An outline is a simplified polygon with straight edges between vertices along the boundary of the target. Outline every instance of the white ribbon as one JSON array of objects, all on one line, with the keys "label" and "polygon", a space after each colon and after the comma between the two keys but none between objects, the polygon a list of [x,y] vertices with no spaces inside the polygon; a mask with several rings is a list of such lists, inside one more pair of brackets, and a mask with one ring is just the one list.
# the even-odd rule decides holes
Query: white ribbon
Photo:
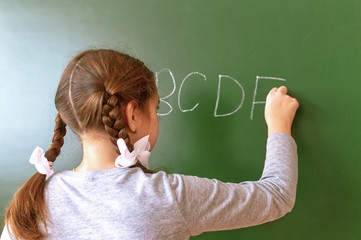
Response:
[{"label": "white ribbon", "polygon": [[124,168],[132,166],[136,164],[138,159],[144,167],[148,168],[148,160],[150,156],[150,144],[148,140],[149,139],[149,135],[148,135],[135,142],[134,145],[134,150],[130,153],[125,143],[124,139],[120,138],[117,140],[117,144],[121,155],[118,156],[115,161],[115,166],[120,168]]},{"label": "white ribbon", "polygon": [[53,163],[49,161],[45,158],[43,149],[37,146],[34,150],[29,160],[30,163],[35,165],[36,168],[39,173],[42,174],[47,175],[47,177],[51,176],[54,172],[52,168]]}]

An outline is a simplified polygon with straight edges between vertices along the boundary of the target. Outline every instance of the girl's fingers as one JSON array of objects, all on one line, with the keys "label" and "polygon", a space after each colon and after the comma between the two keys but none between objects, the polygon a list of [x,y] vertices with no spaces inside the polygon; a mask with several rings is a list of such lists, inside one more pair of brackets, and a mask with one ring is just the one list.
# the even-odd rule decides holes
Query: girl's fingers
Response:
[{"label": "girl's fingers", "polygon": [[282,87],[278,88],[278,90],[280,93],[287,94],[287,88],[284,86],[280,86]]},{"label": "girl's fingers", "polygon": [[270,94],[271,94],[275,93],[278,89],[279,88],[275,87],[271,89],[269,93]]},{"label": "girl's fingers", "polygon": [[275,87],[271,89],[268,94],[266,98],[266,102],[270,97],[271,99],[272,94],[273,95],[277,92],[277,88]]}]

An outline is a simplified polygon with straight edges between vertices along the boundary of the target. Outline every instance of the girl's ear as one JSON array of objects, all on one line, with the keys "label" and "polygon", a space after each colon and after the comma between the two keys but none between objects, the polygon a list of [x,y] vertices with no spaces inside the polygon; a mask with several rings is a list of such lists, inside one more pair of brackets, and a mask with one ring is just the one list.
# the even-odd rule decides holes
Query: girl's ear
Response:
[{"label": "girl's ear", "polygon": [[132,133],[135,133],[137,129],[136,128],[136,123],[138,116],[139,108],[138,103],[134,100],[130,100],[132,101],[128,102],[125,108],[125,119],[129,129]]}]

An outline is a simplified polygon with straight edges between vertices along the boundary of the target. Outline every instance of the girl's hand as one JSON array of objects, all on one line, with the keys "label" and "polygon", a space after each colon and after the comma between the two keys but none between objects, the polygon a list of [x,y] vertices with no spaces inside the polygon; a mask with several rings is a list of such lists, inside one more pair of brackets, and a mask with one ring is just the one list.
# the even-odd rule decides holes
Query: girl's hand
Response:
[{"label": "girl's hand", "polygon": [[299,105],[298,101],[294,98],[290,97],[287,93],[287,89],[284,85],[279,88],[273,88],[268,94],[266,99],[265,114],[265,119],[268,126],[268,136],[274,133],[280,132],[285,133],[291,135],[291,128],[294,117],[297,109],[298,109]]}]

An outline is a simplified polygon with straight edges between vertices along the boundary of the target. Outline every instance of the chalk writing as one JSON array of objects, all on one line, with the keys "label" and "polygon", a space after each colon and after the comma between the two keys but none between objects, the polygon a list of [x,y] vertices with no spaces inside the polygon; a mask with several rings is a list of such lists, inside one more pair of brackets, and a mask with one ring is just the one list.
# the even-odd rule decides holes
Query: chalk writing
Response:
[{"label": "chalk writing", "polygon": [[206,76],[204,74],[197,72],[192,72],[190,73],[185,77],[181,83],[178,94],[178,103],[179,109],[183,112],[193,111],[199,104],[198,102],[192,109],[182,109],[180,102],[181,91],[183,86],[183,85],[187,79],[191,76],[196,74],[202,76],[206,82]]},{"label": "chalk writing", "polygon": [[[223,117],[230,116],[234,114],[239,111],[242,107],[245,99],[246,93],[243,87],[240,82],[231,76],[225,75],[220,74],[218,77],[218,81],[217,96],[214,111],[214,117]],[[238,86],[241,91],[242,95],[242,99],[240,103],[234,111],[228,113],[222,114],[217,113],[219,106],[221,88],[223,79],[229,79],[233,81]],[[156,113],[160,116],[166,116],[170,114],[173,110],[172,105],[167,100],[173,95],[176,90],[176,83],[175,78],[171,70],[167,68],[163,68],[158,72],[155,73],[155,80],[159,89],[159,75],[164,72],[169,74],[172,82],[172,91],[167,95],[159,98],[160,102],[165,103],[169,108],[168,112],[162,113]],[[257,92],[260,80],[266,80],[287,81],[283,78],[274,77],[260,76],[256,76],[255,86],[254,90],[251,110],[250,115],[250,119],[253,120],[254,111],[255,105],[261,104],[265,104],[265,101],[260,101],[256,100],[257,98]],[[178,92],[178,107],[181,112],[190,112],[195,110],[199,105],[197,102],[192,108],[188,109],[183,109],[181,105],[181,95],[183,87],[185,83],[191,76],[196,75],[203,77],[204,81],[207,81],[207,78],[205,74],[198,72],[191,72],[185,76],[181,82]]]},{"label": "chalk writing", "polygon": [[[214,117],[222,117],[231,115],[235,113],[242,107],[245,96],[244,88],[242,86],[237,80],[229,76],[225,75],[219,75],[218,88],[217,93],[217,97],[216,104],[214,112]],[[222,79],[223,78],[227,78],[232,80],[239,86],[242,91],[242,100],[240,104],[237,108],[237,109],[232,112],[225,114],[218,115],[217,112],[220,96],[221,83]]]},{"label": "chalk writing", "polygon": [[172,96],[176,89],[176,84],[174,76],[170,69],[166,68],[164,68],[157,72],[155,74],[155,79],[157,87],[158,85],[159,74],[165,71],[167,71],[171,77],[173,86],[173,88],[170,94],[166,96],[162,97],[159,97],[159,101],[164,103],[168,105],[170,109],[167,113],[156,113],[160,116],[164,116],[169,115],[172,111],[173,109],[170,103],[164,100],[167,99],[171,96]]}]

